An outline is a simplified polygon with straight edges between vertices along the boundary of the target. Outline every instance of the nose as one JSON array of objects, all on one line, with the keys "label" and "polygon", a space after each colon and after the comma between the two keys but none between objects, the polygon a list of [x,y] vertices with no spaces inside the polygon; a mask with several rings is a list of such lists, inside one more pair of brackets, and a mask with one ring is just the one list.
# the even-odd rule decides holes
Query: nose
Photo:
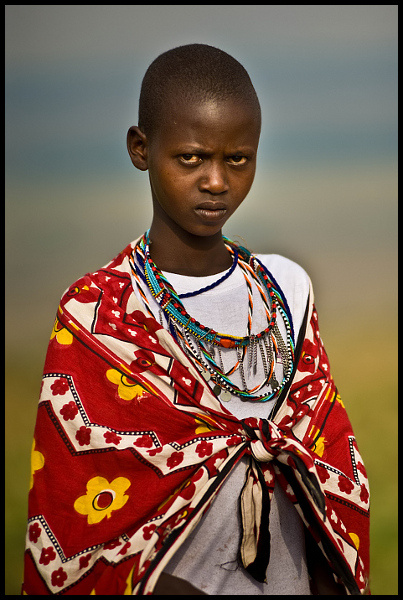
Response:
[{"label": "nose", "polygon": [[200,180],[199,185],[200,191],[208,192],[213,195],[216,195],[224,193],[228,191],[229,187],[225,165],[219,164],[218,162],[212,161],[210,164],[206,165],[206,170]]}]

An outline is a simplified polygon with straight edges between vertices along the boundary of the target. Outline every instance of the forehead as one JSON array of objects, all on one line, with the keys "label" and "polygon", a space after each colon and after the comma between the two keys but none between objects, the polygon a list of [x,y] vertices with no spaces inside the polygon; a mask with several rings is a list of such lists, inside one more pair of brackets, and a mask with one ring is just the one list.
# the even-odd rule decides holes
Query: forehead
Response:
[{"label": "forehead", "polygon": [[226,100],[208,100],[201,102],[179,102],[166,106],[161,123],[158,129],[157,136],[162,143],[172,145],[186,143],[192,143],[202,145],[249,145],[257,148],[260,131],[260,115],[244,101],[238,101],[234,99]]}]

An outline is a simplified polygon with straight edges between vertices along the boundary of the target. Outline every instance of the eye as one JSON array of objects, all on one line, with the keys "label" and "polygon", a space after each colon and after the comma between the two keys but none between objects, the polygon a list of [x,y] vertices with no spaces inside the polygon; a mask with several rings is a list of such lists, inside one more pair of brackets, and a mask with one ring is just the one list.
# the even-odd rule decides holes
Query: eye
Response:
[{"label": "eye", "polygon": [[179,158],[182,163],[189,165],[194,165],[198,164],[202,160],[201,159],[198,155],[188,153],[190,154],[181,154]]},{"label": "eye", "polygon": [[235,155],[228,158],[229,165],[230,164],[235,165],[243,165],[247,163],[248,159],[247,157],[239,155]]}]

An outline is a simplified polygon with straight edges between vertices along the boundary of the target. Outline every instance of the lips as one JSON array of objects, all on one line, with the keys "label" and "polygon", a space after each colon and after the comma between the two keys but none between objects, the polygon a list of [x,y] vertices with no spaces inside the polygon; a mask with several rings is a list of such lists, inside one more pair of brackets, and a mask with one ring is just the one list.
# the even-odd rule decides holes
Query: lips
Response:
[{"label": "lips", "polygon": [[226,214],[227,210],[227,206],[222,202],[207,201],[200,204],[195,208],[195,212],[206,222],[213,222],[220,221]]},{"label": "lips", "polygon": [[211,211],[218,210],[226,210],[227,207],[225,203],[222,202],[206,201],[197,206],[196,209],[197,210],[199,209]]}]

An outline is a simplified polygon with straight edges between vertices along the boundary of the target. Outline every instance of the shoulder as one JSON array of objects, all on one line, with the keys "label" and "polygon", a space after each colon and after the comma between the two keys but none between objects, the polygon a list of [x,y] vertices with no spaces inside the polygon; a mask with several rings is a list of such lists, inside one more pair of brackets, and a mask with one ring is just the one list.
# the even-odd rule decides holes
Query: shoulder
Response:
[{"label": "shoulder", "polygon": [[310,278],[304,268],[292,260],[281,255],[275,254],[257,254],[256,256],[263,264],[277,282],[284,292],[291,291],[300,293],[306,297],[309,291],[310,285]]},{"label": "shoulder", "polygon": [[61,306],[74,297],[77,301],[85,303],[99,300],[100,290],[104,298],[111,296],[115,299],[117,295],[121,298],[121,294],[131,286],[131,272],[129,258],[136,242],[133,242],[125,247],[120,253],[105,265],[99,269],[93,272],[89,272],[82,276],[70,285],[62,295]]}]

